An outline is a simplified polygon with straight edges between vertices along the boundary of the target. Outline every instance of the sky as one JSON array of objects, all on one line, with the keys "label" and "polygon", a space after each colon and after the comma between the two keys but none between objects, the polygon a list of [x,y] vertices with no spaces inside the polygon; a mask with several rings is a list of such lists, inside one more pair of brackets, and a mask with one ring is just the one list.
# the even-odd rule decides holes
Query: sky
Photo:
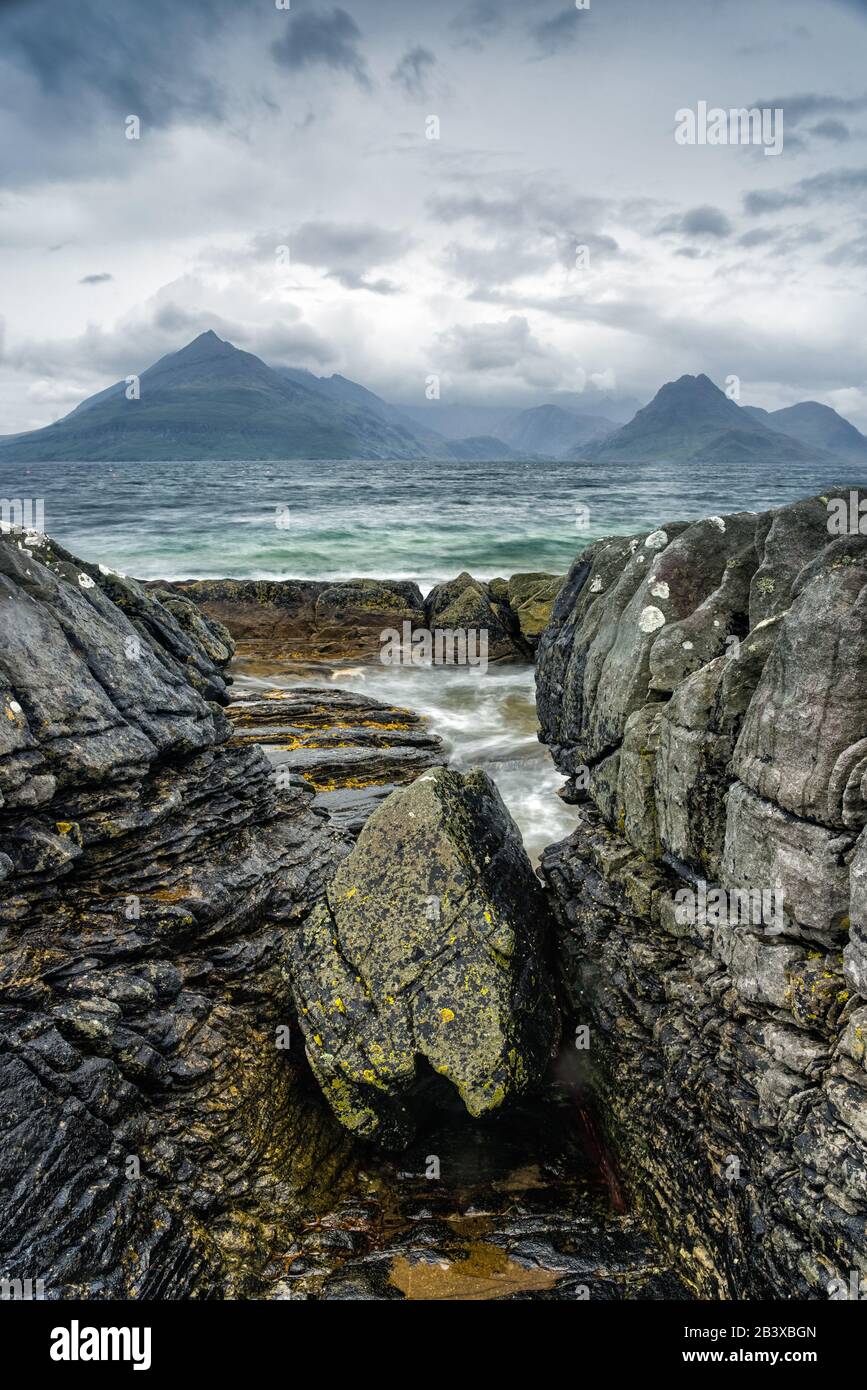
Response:
[{"label": "sky", "polygon": [[[867,0],[592,0],[585,9],[565,0],[264,0],[0,0],[0,434],[40,427],[64,415],[86,396],[146,366],[208,329],[273,363],[342,373],[398,403],[423,404],[431,376],[450,402],[527,406],[552,401],[648,400],[665,380],[703,371],[720,384],[737,377],[741,403],[775,409],[805,398],[824,401],[867,430],[867,63]],[[678,111],[708,106],[783,109],[785,145],[777,158],[757,146],[680,144],[675,137]]]}]

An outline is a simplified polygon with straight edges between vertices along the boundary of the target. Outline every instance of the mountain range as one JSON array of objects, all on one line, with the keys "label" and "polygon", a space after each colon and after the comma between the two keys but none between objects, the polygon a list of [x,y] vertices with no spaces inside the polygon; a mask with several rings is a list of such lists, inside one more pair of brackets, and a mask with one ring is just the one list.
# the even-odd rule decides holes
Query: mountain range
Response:
[{"label": "mountain range", "polygon": [[0,437],[0,462],[291,459],[557,459],[609,463],[664,462],[867,460],[867,438],[832,408],[808,401],[774,412],[736,405],[706,375],[686,376],[667,384],[625,424],[609,417],[551,403],[528,409],[451,405],[397,407],[344,376],[319,377],[304,369],[272,366],[208,332],[146,369],[137,380],[128,378],[87,399],[61,420],[37,431]]}]

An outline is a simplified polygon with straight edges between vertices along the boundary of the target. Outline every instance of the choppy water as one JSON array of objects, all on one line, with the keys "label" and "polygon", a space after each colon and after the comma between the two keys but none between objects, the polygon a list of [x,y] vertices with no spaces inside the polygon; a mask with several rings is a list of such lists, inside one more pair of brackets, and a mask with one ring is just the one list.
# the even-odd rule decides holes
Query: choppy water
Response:
[{"label": "choppy water", "polygon": [[315,672],[309,665],[295,668],[289,663],[264,673],[258,660],[254,677],[241,665],[235,679],[238,692],[252,689],[262,691],[320,681],[418,711],[430,718],[432,729],[442,737],[450,764],[462,771],[481,766],[493,778],[521,831],[528,852],[535,863],[543,848],[569,834],[575,825],[575,812],[555,795],[563,780],[538,740],[533,668],[526,666],[490,667],[486,673],[462,668],[351,666]]},{"label": "choppy water", "polygon": [[[706,470],[669,465],[597,466],[576,463],[294,462],[0,465],[0,497],[44,498],[46,530],[78,555],[144,578],[321,578],[367,576],[417,579],[423,586],[470,568],[480,579],[530,570],[564,571],[581,546],[600,535],[629,532],[668,521],[742,509],[760,509],[824,490],[835,483],[865,484],[867,469],[845,465],[789,466],[716,465]],[[589,528],[576,529],[577,507],[589,507]],[[287,529],[276,526],[280,508],[289,508]]]},{"label": "choppy water", "polygon": [[[551,462],[290,462],[0,465],[0,497],[43,498],[46,530],[73,552],[143,578],[247,577],[252,578],[410,578],[426,588],[467,568],[481,579],[531,570],[565,571],[578,551],[596,536],[652,528],[663,522],[743,509],[764,509],[841,484],[867,485],[867,469],[850,465],[714,465],[706,469],[668,465],[605,466]],[[427,714],[460,765],[483,765],[492,773],[532,852],[568,833],[575,816],[554,794],[560,780],[535,735],[532,671],[518,668],[477,671],[359,668],[339,676],[339,684],[412,706]],[[576,527],[577,508],[590,510],[586,530]]]}]

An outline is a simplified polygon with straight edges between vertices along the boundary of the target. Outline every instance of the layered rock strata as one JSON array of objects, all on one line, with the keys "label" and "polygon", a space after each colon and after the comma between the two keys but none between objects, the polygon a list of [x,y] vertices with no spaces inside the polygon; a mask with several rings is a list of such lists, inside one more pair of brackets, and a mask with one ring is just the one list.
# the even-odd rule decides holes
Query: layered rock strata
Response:
[{"label": "layered rock strata", "polygon": [[42,536],[13,534],[0,539],[0,1277],[43,1280],[46,1297],[204,1297],[254,1292],[258,1270],[280,1245],[292,1215],[333,1197],[351,1164],[347,1142],[308,1084],[284,971],[285,937],[319,895],[324,877],[345,847],[311,806],[312,792],[297,776],[280,788],[261,749],[230,746],[223,667],[232,649],[228,635],[182,598],[163,603],[133,581],[79,561]]},{"label": "layered rock strata", "polygon": [[425,770],[443,761],[443,740],[429,731],[425,718],[414,711],[359,694],[319,685],[241,693],[228,707],[227,714],[234,728],[233,743],[262,745],[274,768],[279,783],[300,775],[316,793],[314,805],[326,811],[332,822],[356,836],[370,814],[396,787],[412,781]]}]

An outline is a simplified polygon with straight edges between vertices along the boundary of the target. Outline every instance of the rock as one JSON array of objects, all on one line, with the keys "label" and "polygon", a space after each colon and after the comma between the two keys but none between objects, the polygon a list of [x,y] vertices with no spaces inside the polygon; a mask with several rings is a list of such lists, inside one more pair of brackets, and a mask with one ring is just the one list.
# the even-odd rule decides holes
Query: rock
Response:
[{"label": "rock", "polygon": [[301,660],[379,659],[382,633],[390,628],[400,631],[405,621],[414,628],[426,625],[421,592],[414,583],[365,579],[336,582],[292,580],[263,581],[223,579],[181,582],[155,585],[161,591],[168,589],[196,603],[208,617],[231,631],[239,656]]},{"label": "rock", "polygon": [[449,632],[465,642],[468,634],[485,632],[488,661],[531,660],[564,579],[540,572],[482,582],[463,572],[457,579],[436,586],[424,601],[417,586],[410,582],[366,579],[335,582],[291,580],[274,581],[220,580],[153,582],[149,586],[185,627],[194,621],[183,605],[196,604],[211,625],[209,640],[216,660],[220,646],[234,641],[240,658],[326,662],[350,658],[370,662],[380,660],[385,633],[397,633],[406,648],[413,633]]},{"label": "rock", "polygon": [[743,888],[760,892],[773,890],[781,900],[783,922],[779,928],[791,936],[814,941],[821,945],[842,945],[849,928],[850,897],[848,859],[854,846],[854,837],[840,834],[787,814],[736,782],[730,790],[727,807],[726,838],[719,882],[726,888]]},{"label": "rock", "polygon": [[522,638],[517,619],[509,606],[508,589],[500,580],[489,584],[476,580],[467,573],[463,573],[454,580],[434,587],[425,602],[426,625],[431,634],[437,631],[476,634],[475,642],[486,641],[487,659],[492,662],[522,659],[526,660],[529,654],[529,646]]},{"label": "rock", "polygon": [[513,575],[508,582],[507,595],[509,606],[516,618],[522,638],[533,650],[537,647],[540,636],[550,620],[556,598],[564,583],[564,577],[543,573],[529,573]]},{"label": "rock", "polygon": [[0,537],[0,1268],[7,1278],[43,1277],[48,1298],[236,1297],[258,1289],[268,1258],[289,1239],[295,1214],[312,1210],[353,1168],[345,1135],[301,1081],[306,1071],[282,965],[286,937],[312,905],[345,844],[311,808],[312,793],[295,783],[281,792],[261,749],[227,745],[226,635],[188,606],[78,559],[43,537],[28,544],[16,533]]},{"label": "rock", "polygon": [[867,999],[867,828],[860,836],[850,862],[850,918],[849,923],[850,939],[844,953],[847,976],[861,998]]},{"label": "rock", "polygon": [[795,594],[767,661],[743,725],[734,758],[734,772],[743,783],[784,810],[829,827],[860,828],[867,822],[867,655],[867,577],[863,563],[844,564],[831,545],[825,564],[796,586]]},{"label": "rock", "polygon": [[243,693],[226,709],[234,728],[233,742],[242,745],[255,743],[263,747],[274,768],[278,783],[297,774],[317,793],[314,805],[326,809],[335,824],[357,836],[371,811],[398,786],[413,780],[419,773],[444,761],[442,740],[428,731],[426,719],[412,711],[359,694],[323,686],[295,687]]},{"label": "rock", "polygon": [[692,1289],[709,1298],[826,1298],[829,1281],[867,1266],[867,1087],[860,1026],[867,996],[867,625],[867,537],[829,534],[827,498],[815,498],[770,512],[663,526],[653,534],[596,541],[572,565],[538,649],[537,684],[542,737],[581,803],[576,833],[544,854],[541,864],[559,926],[558,965],[574,1023],[590,1027],[600,1110],[638,1203]]},{"label": "rock", "polygon": [[440,769],[395,792],[370,817],[354,850],[340,866],[324,902],[290,940],[291,977],[313,1070],[339,1120],[356,1134],[388,1144],[405,1143],[412,1131],[409,1106],[420,1059],[455,1086],[472,1116],[482,1115],[537,1080],[557,1037],[557,1015],[543,960],[547,921],[539,888],[516,828],[489,778],[479,771],[461,775]]}]

